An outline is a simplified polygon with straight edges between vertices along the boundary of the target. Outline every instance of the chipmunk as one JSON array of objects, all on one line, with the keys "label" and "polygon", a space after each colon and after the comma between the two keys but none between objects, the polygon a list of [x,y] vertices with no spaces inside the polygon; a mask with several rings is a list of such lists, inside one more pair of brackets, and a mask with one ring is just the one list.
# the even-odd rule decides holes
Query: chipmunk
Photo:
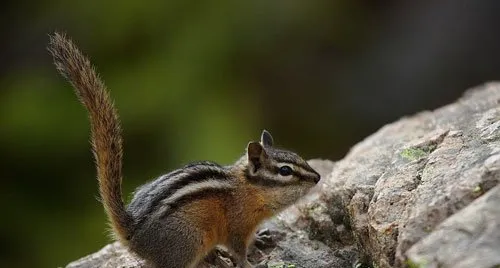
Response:
[{"label": "chipmunk", "polygon": [[171,268],[186,267],[194,267],[217,245],[226,246],[238,261],[238,265],[245,268],[252,267],[246,257],[248,247],[258,226],[266,219],[276,214],[306,194],[320,179],[320,175],[312,168],[296,153],[274,147],[272,135],[264,129],[259,142],[253,141],[248,143],[245,154],[232,165],[223,166],[208,161],[189,164],[145,184],[137,189],[130,204],[125,206],[122,196],[121,186],[122,178],[122,141],[120,121],[108,91],[89,61],[80,51],[74,43],[63,34],[55,33],[50,39],[48,49],[53,56],[57,69],[74,87],[77,97],[87,110],[90,118],[92,147],[96,165],[100,196],[114,234],[120,242],[145,260],[150,266]]}]

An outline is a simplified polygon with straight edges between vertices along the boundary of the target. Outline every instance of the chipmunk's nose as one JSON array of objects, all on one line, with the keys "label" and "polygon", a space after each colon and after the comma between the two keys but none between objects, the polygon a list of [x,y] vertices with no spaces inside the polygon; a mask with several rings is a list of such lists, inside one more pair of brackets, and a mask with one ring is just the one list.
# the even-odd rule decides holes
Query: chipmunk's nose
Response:
[{"label": "chipmunk's nose", "polygon": [[314,179],[314,181],[316,184],[320,181],[321,177],[319,173],[316,172],[316,176],[317,175]]}]

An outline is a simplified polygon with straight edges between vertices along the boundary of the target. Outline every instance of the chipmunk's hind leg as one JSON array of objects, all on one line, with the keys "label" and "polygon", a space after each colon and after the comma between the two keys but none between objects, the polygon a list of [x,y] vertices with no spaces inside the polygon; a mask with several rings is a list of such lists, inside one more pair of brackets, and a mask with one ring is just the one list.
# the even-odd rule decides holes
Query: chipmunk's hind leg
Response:
[{"label": "chipmunk's hind leg", "polygon": [[195,231],[190,229],[189,225],[176,218],[167,218],[160,220],[148,220],[139,228],[135,232],[130,244],[133,250],[156,267],[160,268],[167,267],[194,267],[198,261],[198,249],[200,248],[201,238],[197,236]]}]

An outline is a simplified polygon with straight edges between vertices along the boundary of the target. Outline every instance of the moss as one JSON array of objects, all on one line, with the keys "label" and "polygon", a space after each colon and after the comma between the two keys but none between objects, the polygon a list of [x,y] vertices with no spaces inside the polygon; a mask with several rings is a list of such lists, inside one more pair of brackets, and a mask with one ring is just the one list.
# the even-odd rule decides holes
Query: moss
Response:
[{"label": "moss", "polygon": [[424,232],[428,233],[432,232],[432,228],[429,226],[424,226],[423,228]]},{"label": "moss", "polygon": [[480,185],[476,186],[473,190],[473,193],[478,194],[478,193],[482,193],[482,189]]},{"label": "moss", "polygon": [[413,147],[408,148],[404,149],[403,150],[400,154],[403,158],[408,160],[411,161],[417,160],[426,156],[432,152],[437,148],[437,144],[433,143],[430,143],[430,144]]},{"label": "moss", "polygon": [[427,155],[429,153],[427,152],[421,148],[406,148],[400,153],[401,157],[410,161],[413,161],[421,158]]},{"label": "moss", "polygon": [[427,261],[423,259],[418,261],[414,261],[414,260],[407,259],[405,262],[406,266],[409,268],[426,268],[427,266]]}]

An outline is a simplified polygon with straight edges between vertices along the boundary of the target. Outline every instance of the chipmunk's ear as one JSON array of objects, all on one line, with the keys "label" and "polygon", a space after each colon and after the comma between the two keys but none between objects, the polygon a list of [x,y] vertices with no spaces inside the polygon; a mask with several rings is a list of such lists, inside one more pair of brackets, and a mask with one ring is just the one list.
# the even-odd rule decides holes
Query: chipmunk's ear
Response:
[{"label": "chipmunk's ear", "polygon": [[260,143],[265,147],[272,147],[273,145],[273,138],[271,134],[266,130],[263,130],[262,134],[261,135],[261,141]]},{"label": "chipmunk's ear", "polygon": [[249,142],[247,146],[247,151],[248,163],[253,167],[249,170],[251,170],[255,172],[263,165],[263,161],[267,158],[267,155],[262,145],[258,142]]}]

